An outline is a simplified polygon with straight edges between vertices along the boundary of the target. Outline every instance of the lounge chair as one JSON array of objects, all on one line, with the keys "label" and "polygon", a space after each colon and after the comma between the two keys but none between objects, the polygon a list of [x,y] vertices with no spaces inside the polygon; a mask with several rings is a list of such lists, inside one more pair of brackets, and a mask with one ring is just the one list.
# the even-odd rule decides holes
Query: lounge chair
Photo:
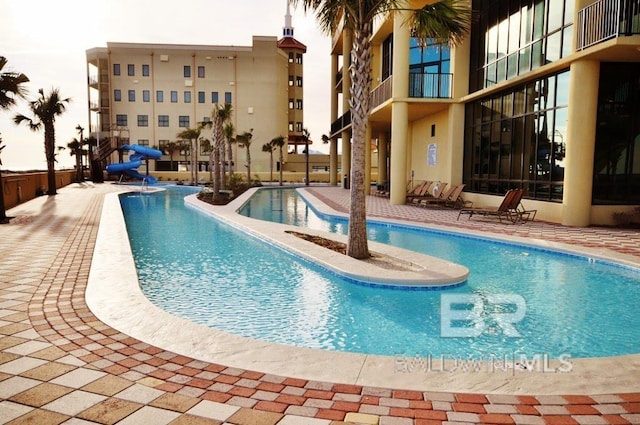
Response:
[{"label": "lounge chair", "polygon": [[427,194],[433,182],[431,181],[425,181],[420,184],[406,194],[406,198],[405,203],[413,203],[415,199],[419,199]]},{"label": "lounge chair", "polygon": [[430,199],[437,199],[442,197],[444,193],[447,186],[447,182],[435,182],[428,190],[424,192],[422,196],[416,196],[412,198],[412,205],[420,205],[424,201]]},{"label": "lounge chair", "polygon": [[460,184],[455,186],[451,186],[447,191],[443,192],[439,198],[426,198],[421,200],[419,206],[426,207],[433,205],[436,205],[448,207],[461,207],[465,205],[465,201],[461,198],[461,194],[466,184]]},{"label": "lounge chair", "polygon": [[523,189],[509,189],[505,195],[501,204],[496,208],[489,207],[483,208],[481,207],[477,208],[473,207],[461,208],[457,219],[459,219],[462,214],[469,214],[469,219],[475,214],[486,216],[494,216],[499,218],[500,222],[502,222],[503,218],[514,224],[522,220],[522,215],[518,210],[523,194]]}]

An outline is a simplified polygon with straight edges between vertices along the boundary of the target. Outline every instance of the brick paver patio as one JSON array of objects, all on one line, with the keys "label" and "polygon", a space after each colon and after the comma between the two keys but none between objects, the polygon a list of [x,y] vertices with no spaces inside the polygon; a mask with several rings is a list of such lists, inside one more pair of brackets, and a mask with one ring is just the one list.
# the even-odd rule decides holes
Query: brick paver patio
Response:
[{"label": "brick paver patio", "polygon": [[[640,424],[640,392],[621,394],[585,394],[554,396],[535,394],[529,396],[406,391],[311,381],[212,364],[181,356],[150,345],[110,328],[95,317],[85,304],[84,298],[104,194],[122,189],[111,184],[95,185],[87,184],[64,187],[56,197],[41,197],[13,209],[8,213],[16,218],[0,228],[0,423],[32,424],[162,424],[323,425],[349,423],[389,425],[415,425],[477,423],[496,424]],[[391,206],[385,198],[368,197],[368,209],[371,216],[422,222],[499,234],[521,236],[607,249],[640,257],[640,233],[631,230],[598,228],[569,228],[542,222],[513,226],[478,220],[456,222],[454,211],[424,209],[405,205]],[[312,188],[314,195],[337,211],[347,211],[348,192],[338,188]]]}]

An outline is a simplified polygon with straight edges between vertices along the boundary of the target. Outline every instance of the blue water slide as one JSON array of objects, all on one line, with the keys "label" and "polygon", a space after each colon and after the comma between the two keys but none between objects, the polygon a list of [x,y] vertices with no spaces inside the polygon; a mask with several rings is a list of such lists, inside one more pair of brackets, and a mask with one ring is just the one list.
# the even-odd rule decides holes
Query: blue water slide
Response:
[{"label": "blue water slide", "polygon": [[138,145],[123,145],[121,149],[124,150],[131,150],[135,152],[129,156],[129,162],[111,164],[107,165],[106,169],[108,173],[123,173],[140,180],[147,180],[150,184],[154,184],[158,181],[154,176],[140,174],[137,170],[146,159],[157,159],[161,158],[163,154],[160,150]]}]

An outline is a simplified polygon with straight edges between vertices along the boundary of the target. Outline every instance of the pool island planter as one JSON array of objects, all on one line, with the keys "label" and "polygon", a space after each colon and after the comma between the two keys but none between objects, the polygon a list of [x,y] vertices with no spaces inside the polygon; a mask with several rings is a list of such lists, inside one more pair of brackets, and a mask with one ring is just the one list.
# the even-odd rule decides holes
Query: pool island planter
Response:
[{"label": "pool island planter", "polygon": [[[185,197],[185,204],[208,214],[217,219],[298,257],[355,283],[360,284],[401,289],[426,290],[457,286],[465,283],[469,274],[469,269],[461,265],[434,257],[408,250],[376,242],[368,241],[373,256],[372,260],[359,260],[321,246],[309,242],[290,233],[300,231],[300,227],[270,222],[265,222],[238,214],[237,211],[248,198],[243,196],[241,201],[222,206],[216,206],[200,201],[195,194]],[[320,237],[343,243],[347,242],[347,236],[304,228],[304,232],[309,235]],[[386,268],[385,263],[394,266]]]}]

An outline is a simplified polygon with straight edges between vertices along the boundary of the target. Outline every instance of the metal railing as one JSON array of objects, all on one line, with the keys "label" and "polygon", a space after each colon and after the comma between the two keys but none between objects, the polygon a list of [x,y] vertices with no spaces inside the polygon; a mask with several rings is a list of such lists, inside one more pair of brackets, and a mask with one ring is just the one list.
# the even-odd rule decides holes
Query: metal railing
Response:
[{"label": "metal railing", "polygon": [[409,97],[416,98],[452,98],[452,88],[453,74],[449,73],[411,73],[409,76]]},{"label": "metal railing", "polygon": [[577,43],[576,50],[582,50],[586,48],[621,35],[629,35],[640,34],[640,2],[637,0],[599,0],[582,9],[578,12],[577,29]]},{"label": "metal railing", "polygon": [[371,91],[370,96],[370,107],[373,109],[380,105],[392,97],[392,76],[390,76],[386,79],[379,85]]},{"label": "metal railing", "polygon": [[349,110],[335,121],[331,124],[331,135],[334,135],[343,130],[351,124],[351,111]]}]

